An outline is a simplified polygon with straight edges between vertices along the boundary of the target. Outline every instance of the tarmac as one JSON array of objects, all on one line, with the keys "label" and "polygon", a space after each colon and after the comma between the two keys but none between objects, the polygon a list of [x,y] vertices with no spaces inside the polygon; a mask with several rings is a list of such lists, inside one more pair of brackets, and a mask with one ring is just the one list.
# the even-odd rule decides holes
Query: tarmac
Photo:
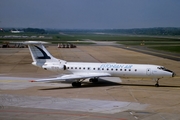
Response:
[{"label": "tarmac", "polygon": [[30,64],[32,61],[28,48],[0,48],[0,120],[47,120],[51,119],[70,120],[90,120],[94,119],[103,120],[150,120],[154,119],[163,120],[180,120],[180,92],[179,94],[180,86],[180,66],[179,61],[172,60],[160,57],[112,46],[107,45],[103,42],[104,46],[80,46],[71,49],[67,48],[57,48],[57,46],[51,46],[47,47],[51,54],[55,57],[69,61],[84,62],[104,62],[117,63],[152,64],[161,65],[175,72],[177,76],[174,78],[168,78],[160,79],[160,87],[154,87],[155,81],[151,79],[133,78],[113,78],[107,81],[103,81],[103,80],[96,84],[89,83],[85,81],[81,88],[72,88],[71,84],[59,83],[33,83],[28,81],[34,79],[52,77],[58,76],[58,74],[38,68]]}]

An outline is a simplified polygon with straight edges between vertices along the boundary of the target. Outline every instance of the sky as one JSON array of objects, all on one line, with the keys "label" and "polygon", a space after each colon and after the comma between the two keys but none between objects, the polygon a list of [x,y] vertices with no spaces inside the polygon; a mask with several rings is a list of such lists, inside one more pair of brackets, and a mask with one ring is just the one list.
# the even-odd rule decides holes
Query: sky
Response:
[{"label": "sky", "polygon": [[180,27],[180,0],[0,0],[0,27],[6,27],[25,28],[29,27],[36,28],[44,28],[67,29],[125,29],[136,28],[169,27]]}]

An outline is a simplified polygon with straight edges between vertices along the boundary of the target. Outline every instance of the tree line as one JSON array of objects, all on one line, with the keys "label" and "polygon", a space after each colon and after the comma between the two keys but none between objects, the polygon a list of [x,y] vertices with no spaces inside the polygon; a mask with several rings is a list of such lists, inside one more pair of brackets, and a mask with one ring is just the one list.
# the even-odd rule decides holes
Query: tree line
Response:
[{"label": "tree line", "polygon": [[58,30],[54,30],[54,32],[58,32],[69,33],[69,34],[74,33],[76,34],[81,33],[85,33],[83,34],[88,33],[86,34],[93,33],[105,33],[109,34],[107,33],[118,34],[122,34],[137,35],[180,35],[180,28],[172,27],[159,27],[155,28],[142,28],[126,29],[98,29],[94,30],[94,29],[89,30],[83,29],[75,29],[77,30],[72,29]]},{"label": "tree line", "polygon": [[108,31],[107,29],[107,32],[111,32],[110,31],[114,33],[128,34],[139,35],[180,35],[180,28],[168,27],[162,27],[157,28],[144,28],[128,29],[116,29]]},{"label": "tree line", "polygon": [[13,31],[19,31],[27,33],[31,33],[42,34],[46,34],[46,30],[45,29],[37,28],[1,28],[0,31],[1,32],[7,33]]},{"label": "tree line", "polygon": [[62,33],[75,34],[80,34],[103,33],[121,34],[138,35],[171,35],[175,36],[176,35],[180,35],[180,27],[159,27],[155,28],[142,28],[126,29],[47,29],[33,28],[27,28],[19,29],[11,28],[1,29],[0,32],[10,32],[12,30],[17,30],[22,31],[26,33],[30,33],[45,34],[49,33],[50,34],[58,34],[62,32]]}]

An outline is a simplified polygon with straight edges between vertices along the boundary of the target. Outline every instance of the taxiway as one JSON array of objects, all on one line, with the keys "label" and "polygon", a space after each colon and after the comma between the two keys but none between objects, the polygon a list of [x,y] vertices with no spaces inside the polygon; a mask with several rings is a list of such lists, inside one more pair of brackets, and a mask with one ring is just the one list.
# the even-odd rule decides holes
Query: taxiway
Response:
[{"label": "taxiway", "polygon": [[90,83],[85,82],[81,88],[72,88],[71,84],[59,83],[31,83],[29,80],[40,78],[57,76],[57,74],[36,67],[31,65],[32,60],[28,48],[10,48],[6,49],[0,48],[0,120],[7,120],[15,119],[20,120],[47,119],[76,120],[90,120],[94,119],[103,120],[138,120],[136,119],[147,120],[156,119],[163,120],[167,120],[171,119],[176,120],[180,120],[180,96],[179,92],[180,88],[180,65],[178,61],[168,59],[124,49],[106,45],[104,46],[78,46],[77,48],[69,49],[60,49],[55,46],[50,46],[47,48],[51,53],[55,57],[69,61],[92,62],[128,63],[147,64],[155,64],[164,66],[173,71],[177,74],[177,77],[169,79],[160,79],[160,87],[154,87],[155,82],[151,79],[129,78],[121,78],[122,82],[117,80],[114,82],[101,82],[95,85]]}]

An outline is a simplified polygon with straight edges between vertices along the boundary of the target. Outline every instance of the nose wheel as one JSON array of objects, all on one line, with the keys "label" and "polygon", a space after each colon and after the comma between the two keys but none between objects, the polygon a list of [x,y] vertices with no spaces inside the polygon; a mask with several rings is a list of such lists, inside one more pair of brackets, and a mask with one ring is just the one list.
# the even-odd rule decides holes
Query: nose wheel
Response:
[{"label": "nose wheel", "polygon": [[157,83],[154,85],[157,87],[159,87],[159,84]]}]

